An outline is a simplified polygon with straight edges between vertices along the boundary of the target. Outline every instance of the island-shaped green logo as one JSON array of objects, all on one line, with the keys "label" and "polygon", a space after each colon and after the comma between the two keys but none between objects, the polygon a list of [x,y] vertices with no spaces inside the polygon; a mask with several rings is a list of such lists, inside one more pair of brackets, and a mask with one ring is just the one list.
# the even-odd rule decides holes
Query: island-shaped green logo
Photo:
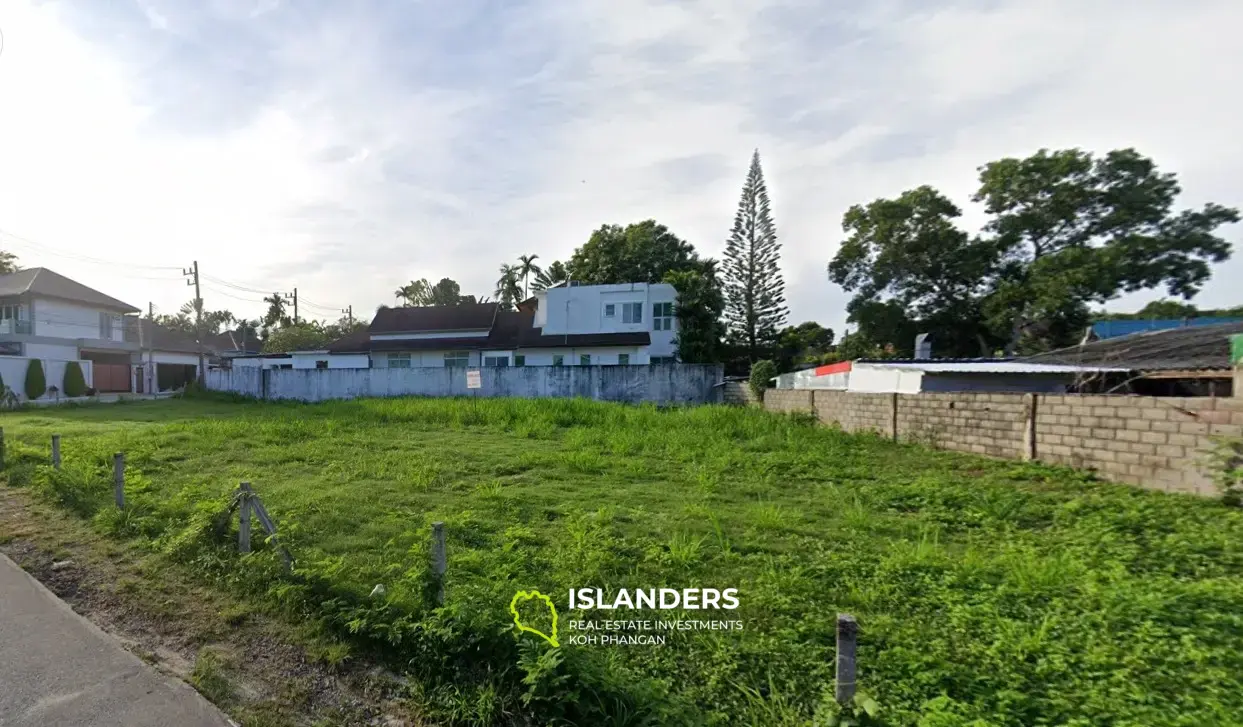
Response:
[{"label": "island-shaped green logo", "polygon": [[[515,625],[520,632],[529,632],[545,639],[554,647],[560,647],[557,638],[557,614],[555,606],[550,598],[537,591],[532,591],[518,591],[513,598],[509,608],[514,620]],[[539,630],[523,624],[518,609],[520,603],[539,599],[547,606],[551,616],[551,636]]]}]

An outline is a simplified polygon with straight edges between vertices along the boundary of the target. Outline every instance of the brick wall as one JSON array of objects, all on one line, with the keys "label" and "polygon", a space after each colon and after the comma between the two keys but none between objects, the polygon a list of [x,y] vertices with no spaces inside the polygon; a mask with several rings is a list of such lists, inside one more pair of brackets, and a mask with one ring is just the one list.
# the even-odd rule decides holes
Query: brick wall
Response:
[{"label": "brick wall", "polygon": [[1159,490],[1213,494],[1217,491],[1202,470],[1202,458],[1216,436],[1243,436],[1243,395],[1230,398],[1185,398],[1121,396],[961,393],[895,394],[867,394],[836,391],[770,390],[765,397],[765,407],[772,411],[815,411],[821,423],[835,424],[850,432],[870,431],[902,441],[997,457],[1037,460],[1095,470],[1104,478]]},{"label": "brick wall", "polygon": [[726,381],[722,387],[722,399],[725,404],[748,406],[757,406],[761,403],[759,399],[752,390],[748,382],[742,381]]}]

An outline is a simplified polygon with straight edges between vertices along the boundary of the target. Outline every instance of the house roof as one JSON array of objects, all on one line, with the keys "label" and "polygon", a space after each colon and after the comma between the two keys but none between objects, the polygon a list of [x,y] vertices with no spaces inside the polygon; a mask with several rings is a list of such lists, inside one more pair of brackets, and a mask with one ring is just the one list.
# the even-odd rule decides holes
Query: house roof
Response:
[{"label": "house roof", "polygon": [[651,344],[650,334],[645,331],[633,332],[554,335],[543,333],[542,328],[533,327],[534,311],[497,311],[495,322],[487,336],[396,340],[372,340],[369,348],[373,351],[473,350],[510,350],[524,348],[549,348],[627,346],[639,346]]},{"label": "house roof", "polygon": [[93,306],[130,313],[139,313],[140,309],[88,287],[46,268],[35,267],[0,276],[0,296],[14,296],[28,293],[43,296],[83,303]]},{"label": "house roof", "polygon": [[[198,346],[193,336],[176,331],[144,319],[139,321],[141,328],[141,338],[143,349],[150,348],[156,351],[187,353],[198,353]],[[214,350],[205,341],[204,348],[204,353],[210,353]]]},{"label": "house roof", "polygon": [[261,353],[262,343],[256,335],[248,335],[243,338],[241,329],[228,330],[216,335],[204,337],[205,346],[215,351],[226,353],[238,352],[243,353]]},{"label": "house roof", "polygon": [[1139,333],[1096,341],[1024,358],[1024,362],[1099,365],[1123,368],[1139,371],[1216,369],[1230,369],[1230,335],[1243,332],[1243,322],[1213,325],[1194,326]]},{"label": "house roof", "polygon": [[1093,323],[1091,327],[1091,332],[1094,337],[1100,339],[1113,338],[1137,333],[1195,326],[1209,326],[1227,323],[1238,323],[1243,322],[1243,318],[1233,317],[1199,317],[1195,318],[1167,319],[1132,320],[1106,320]]},{"label": "house roof", "polygon": [[444,306],[379,308],[368,330],[373,334],[427,332],[463,330],[490,330],[500,306],[495,303],[478,303],[453,306]]},{"label": "house roof", "polygon": [[327,346],[327,351],[331,354],[358,353],[365,353],[369,351],[370,338],[368,330],[362,330],[350,334],[339,339],[331,343]]},{"label": "house roof", "polygon": [[888,361],[866,362],[868,366],[909,370],[932,374],[951,373],[1010,374],[1072,374],[1086,372],[1112,372],[1125,373],[1131,369],[1083,365],[1040,363],[1021,361],[950,361],[926,360],[922,361],[898,362]]}]

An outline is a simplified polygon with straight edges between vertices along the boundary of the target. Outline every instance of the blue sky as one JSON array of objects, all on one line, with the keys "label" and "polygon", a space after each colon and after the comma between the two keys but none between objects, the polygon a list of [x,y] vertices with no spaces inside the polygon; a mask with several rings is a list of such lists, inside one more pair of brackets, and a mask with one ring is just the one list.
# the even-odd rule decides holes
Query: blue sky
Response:
[{"label": "blue sky", "polygon": [[[1045,147],[1138,148],[1181,177],[1187,206],[1210,201],[1243,206],[1243,145],[1236,131],[1243,105],[1230,89],[1243,72],[1243,53],[1231,29],[1243,26],[1243,5],[1231,0],[884,1],[865,3],[798,0],[423,1],[155,0],[0,0],[0,229],[26,239],[0,238],[27,265],[46,265],[129,302],[171,311],[190,297],[175,268],[200,260],[208,305],[254,316],[263,309],[254,290],[298,290],[307,314],[326,318],[347,304],[365,316],[408,279],[452,277],[468,292],[490,293],[498,265],[527,252],[562,260],[599,225],[657,218],[709,256],[722,251],[751,151],[760,149],[772,195],[793,322],[816,320],[842,330],[846,293],[827,282],[823,269],[841,240],[840,217],[849,205],[933,183],[969,209],[964,225],[978,226],[980,213],[967,202],[979,164]],[[1243,279],[1243,261],[1221,266],[1199,300],[1202,305],[1243,305],[1229,279]],[[1155,293],[1116,302],[1118,309],[1137,306]]]}]

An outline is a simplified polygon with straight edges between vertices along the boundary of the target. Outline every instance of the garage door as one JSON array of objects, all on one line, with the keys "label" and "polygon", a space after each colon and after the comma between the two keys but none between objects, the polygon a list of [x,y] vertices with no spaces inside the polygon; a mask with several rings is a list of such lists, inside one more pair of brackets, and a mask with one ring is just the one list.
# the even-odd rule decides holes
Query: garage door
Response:
[{"label": "garage door", "polygon": [[99,392],[129,392],[131,388],[131,367],[128,365],[93,363],[93,386]]}]

